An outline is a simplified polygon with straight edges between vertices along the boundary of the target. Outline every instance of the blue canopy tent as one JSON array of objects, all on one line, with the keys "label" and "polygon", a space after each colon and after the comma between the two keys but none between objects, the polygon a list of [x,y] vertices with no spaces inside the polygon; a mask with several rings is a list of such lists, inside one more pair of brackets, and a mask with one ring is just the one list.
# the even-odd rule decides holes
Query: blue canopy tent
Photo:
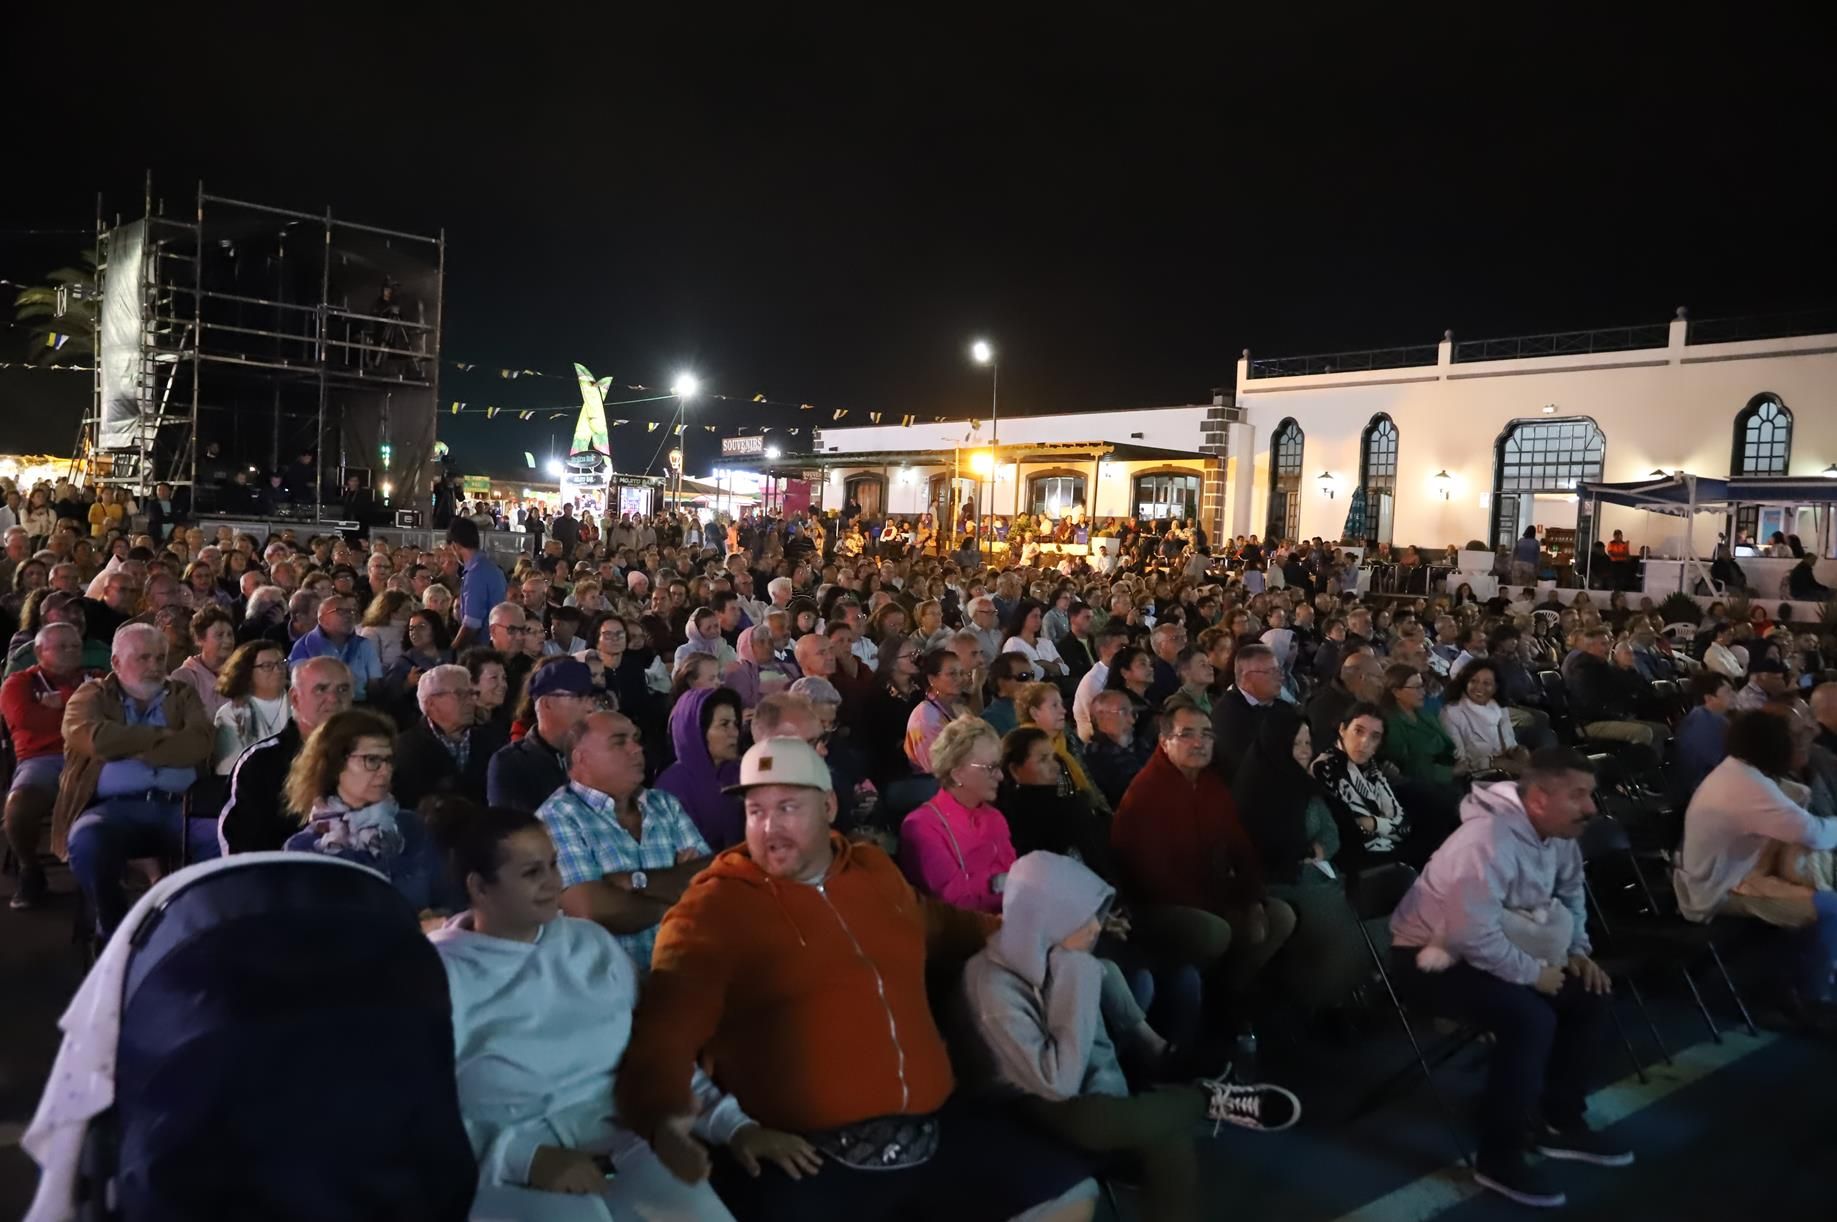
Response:
[{"label": "blue canopy tent", "polygon": [[[1668,476],[1618,483],[1582,483],[1579,494],[1592,499],[1597,522],[1601,504],[1608,504],[1680,516],[1686,520],[1684,550],[1691,553],[1689,521],[1702,512],[1726,517],[1741,506],[1826,507],[1820,554],[1829,554],[1830,506],[1837,506],[1837,478],[1764,476],[1721,478],[1700,477],[1681,471]],[[1699,558],[1689,554],[1679,558],[1679,589],[1686,589],[1685,574],[1693,566],[1707,588],[1715,588]]]}]

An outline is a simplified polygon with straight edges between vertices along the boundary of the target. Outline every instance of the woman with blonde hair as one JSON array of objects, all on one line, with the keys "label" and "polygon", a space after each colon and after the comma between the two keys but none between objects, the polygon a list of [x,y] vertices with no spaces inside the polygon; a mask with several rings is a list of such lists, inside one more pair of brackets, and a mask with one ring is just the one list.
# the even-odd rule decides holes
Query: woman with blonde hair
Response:
[{"label": "woman with blonde hair", "polygon": [[900,829],[899,867],[920,892],[973,911],[999,914],[1008,870],[1016,858],[1006,820],[994,804],[1002,780],[1001,741],[992,726],[979,718],[961,717],[945,725],[930,745],[929,761],[940,788],[934,797],[905,816]]},{"label": "woman with blonde hair", "polygon": [[382,873],[418,912],[453,905],[441,903],[446,898],[439,855],[417,813],[399,808],[392,794],[395,753],[395,726],[383,716],[365,709],[350,709],[335,714],[313,730],[289,770],[282,792],[287,808],[306,825],[285,842],[285,850],[319,853],[358,863]]},{"label": "woman with blonde hair", "polygon": [[400,659],[404,650],[406,628],[410,615],[415,609],[412,597],[400,591],[386,589],[373,598],[356,633],[371,640],[376,646],[383,671],[388,672]]},{"label": "woman with blonde hair", "polygon": [[1058,760],[1068,790],[1087,795],[1097,811],[1108,813],[1108,804],[1102,794],[1090,780],[1083,766],[1082,745],[1076,737],[1066,733],[1067,713],[1062,693],[1056,685],[1044,681],[1024,685],[1013,697],[1018,726],[1035,726],[1046,733]]},{"label": "woman with blonde hair", "polygon": [[453,616],[454,598],[453,592],[442,582],[433,582],[427,586],[421,597],[422,606],[440,617],[450,636],[455,628]]}]

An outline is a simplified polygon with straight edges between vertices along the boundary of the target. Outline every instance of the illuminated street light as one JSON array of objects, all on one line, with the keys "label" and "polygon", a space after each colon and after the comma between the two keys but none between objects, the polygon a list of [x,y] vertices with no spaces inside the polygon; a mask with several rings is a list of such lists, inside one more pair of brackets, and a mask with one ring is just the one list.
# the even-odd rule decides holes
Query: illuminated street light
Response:
[{"label": "illuminated street light", "polygon": [[782,452],[780,448],[776,446],[767,446],[764,451],[764,457],[770,461],[775,461],[781,457]]},{"label": "illuminated street light", "polygon": [[564,464],[558,459],[551,459],[548,463],[546,469],[548,474],[558,480],[564,475],[565,471]]},{"label": "illuminated street light", "polygon": [[[682,438],[681,447],[686,449],[686,412],[688,402],[698,394],[700,389],[699,379],[692,373],[685,371],[678,374],[671,387],[671,393],[679,399],[677,433]],[[676,474],[675,500],[678,513],[681,508],[684,458],[681,449],[673,451],[673,463]]]},{"label": "illuminated street light", "polygon": [[[993,455],[999,442],[999,368],[994,348],[986,339],[977,339],[970,345],[970,355],[976,363],[988,366],[991,372],[991,425],[989,466],[993,470]],[[994,480],[988,480],[988,514],[992,515],[994,506]]]}]

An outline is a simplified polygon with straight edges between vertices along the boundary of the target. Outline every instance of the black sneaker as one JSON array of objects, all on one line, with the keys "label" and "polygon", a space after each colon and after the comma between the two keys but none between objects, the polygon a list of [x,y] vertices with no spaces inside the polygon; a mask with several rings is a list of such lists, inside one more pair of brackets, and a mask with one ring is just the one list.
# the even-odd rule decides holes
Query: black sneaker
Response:
[{"label": "black sneaker", "polygon": [[36,908],[43,903],[47,887],[46,877],[41,867],[28,866],[21,869],[15,892],[9,901],[9,909],[20,910]]},{"label": "black sneaker", "polygon": [[1585,1123],[1561,1130],[1547,1125],[1533,1144],[1537,1152],[1548,1158],[1586,1162],[1601,1166],[1618,1167],[1631,1165],[1634,1161],[1634,1154],[1589,1128]]},{"label": "black sneaker", "polygon": [[1274,1132],[1292,1127],[1299,1119],[1301,1106],[1297,1096],[1285,1088],[1269,1084],[1241,1084],[1229,1082],[1221,1078],[1200,1081],[1199,1085],[1209,1093],[1206,1119],[1214,1122],[1214,1137],[1224,1123],[1257,1131]]},{"label": "black sneaker", "polygon": [[1530,1166],[1521,1155],[1515,1155],[1509,1160],[1481,1161],[1475,1166],[1474,1181],[1482,1187],[1522,1205],[1537,1208],[1558,1208],[1566,1205],[1566,1195],[1549,1183],[1539,1170]]}]

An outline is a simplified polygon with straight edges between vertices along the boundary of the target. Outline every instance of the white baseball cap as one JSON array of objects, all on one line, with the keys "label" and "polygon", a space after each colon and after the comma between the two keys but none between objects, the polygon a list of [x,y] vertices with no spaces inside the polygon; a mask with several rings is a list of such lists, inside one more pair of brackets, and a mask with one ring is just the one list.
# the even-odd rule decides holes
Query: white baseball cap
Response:
[{"label": "white baseball cap", "polygon": [[784,785],[817,789],[826,792],[833,792],[833,784],[827,765],[814,749],[799,737],[769,738],[752,746],[740,761],[740,778],[737,783],[723,788],[726,794],[742,793],[753,787],[768,785]]}]

